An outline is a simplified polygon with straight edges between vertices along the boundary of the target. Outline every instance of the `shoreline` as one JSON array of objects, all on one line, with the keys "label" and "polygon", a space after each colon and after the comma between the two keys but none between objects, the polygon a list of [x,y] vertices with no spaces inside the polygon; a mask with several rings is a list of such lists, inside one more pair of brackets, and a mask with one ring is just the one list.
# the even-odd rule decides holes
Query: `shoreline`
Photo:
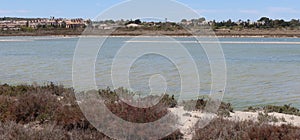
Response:
[{"label": "shoreline", "polygon": [[[261,109],[266,106],[280,106],[289,105],[289,104],[296,108],[300,110],[300,106],[299,104],[295,104],[292,102],[275,101],[267,103],[255,103],[251,102],[254,104],[243,104],[238,102],[238,100],[233,100],[229,101],[229,98],[222,98],[221,102],[228,103],[233,107],[234,111],[242,111],[247,110],[250,108],[259,108]],[[14,83],[10,82],[6,82],[2,81],[1,83],[0,81],[0,89],[1,91],[1,86],[6,85],[13,86],[11,87],[26,86],[44,86],[54,83],[54,85],[61,86],[68,89],[73,89],[73,86],[71,85],[65,84],[62,82],[51,82],[47,81],[39,82],[31,82],[33,83],[25,82],[18,82]],[[181,101],[189,101],[193,100],[195,101],[198,99],[192,98],[188,98]],[[171,93],[167,93],[165,94],[172,95],[172,93]],[[1,39],[0,42],[1,44]],[[300,43],[299,41],[298,43]],[[226,94],[228,94],[227,92]]]},{"label": "shoreline", "polygon": [[[264,111],[233,111],[232,113],[231,111],[229,116],[221,116],[224,120],[240,123],[241,122],[245,122],[250,121],[258,123],[265,123],[269,125],[274,126],[288,125],[290,124],[295,127],[300,127],[300,116],[287,114],[283,113],[272,112],[264,113]],[[184,106],[176,106],[178,107],[168,109],[169,111],[178,117],[179,123],[178,121],[180,132],[182,132],[184,136],[182,137],[185,139],[192,139],[195,132],[193,131],[196,129],[198,121],[199,121],[206,118],[207,120],[211,120],[216,119],[220,116],[211,113],[199,111],[190,111],[184,110]]]},{"label": "shoreline", "polygon": [[[299,107],[293,106],[289,106],[293,104],[286,103],[284,104],[266,104],[258,105],[246,106],[242,108],[238,109],[236,109],[233,105],[232,107],[232,103],[221,100],[221,103],[219,107],[220,107],[224,104],[223,103],[228,105],[229,104],[228,108],[232,108],[234,112],[238,111],[239,112],[252,112],[263,111],[264,109],[264,107],[272,107],[270,108],[277,107],[288,107],[294,108],[300,110],[300,109]],[[39,83],[27,84],[26,83],[20,84],[22,83],[16,84],[0,83],[0,96],[2,95],[1,92],[2,88],[5,87],[9,87],[14,88],[21,87],[25,88],[32,89],[43,87],[49,87],[49,86],[62,88],[63,89],[72,89],[74,88],[70,86],[66,86],[62,84],[52,83],[54,82],[48,82],[50,83],[38,84]],[[189,99],[180,101],[180,102],[176,100],[178,102],[178,106],[184,106],[182,105],[186,102],[194,102],[198,100],[205,100],[208,98],[204,98],[200,99]],[[169,96],[173,94],[165,94]],[[103,89],[97,89],[100,90],[105,90]],[[300,116],[300,111],[299,112],[299,118]],[[188,103],[187,106],[189,106]],[[88,91],[83,91],[86,92]],[[146,96],[145,98],[147,98]],[[300,128],[300,125],[299,126]]]},{"label": "shoreline", "polygon": [[130,31],[124,30],[95,30],[80,29],[76,30],[40,30],[32,32],[15,31],[3,32],[0,33],[0,37],[11,36],[51,36],[64,37],[95,36],[100,36],[121,37],[125,37],[148,36],[160,36],[183,37],[208,37],[229,38],[227,37],[234,38],[300,38],[300,30],[285,30],[281,29],[259,30],[252,30],[248,29],[242,30],[213,30],[202,33],[197,30],[190,30],[192,31],[186,30],[166,31],[142,30],[138,30],[140,29]]},{"label": "shoreline", "polygon": [[208,37],[225,38],[300,38],[300,36],[278,35],[223,35],[207,36],[203,36],[185,35],[176,35],[178,34],[170,35],[33,35],[30,34],[26,35],[0,35],[0,37],[60,37],[64,38],[71,37],[163,37],[167,36],[176,37]]}]

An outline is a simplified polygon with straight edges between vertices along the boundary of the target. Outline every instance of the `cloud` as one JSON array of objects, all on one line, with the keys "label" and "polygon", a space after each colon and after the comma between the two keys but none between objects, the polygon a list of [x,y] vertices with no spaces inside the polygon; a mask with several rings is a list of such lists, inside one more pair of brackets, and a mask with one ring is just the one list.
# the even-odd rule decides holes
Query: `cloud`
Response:
[{"label": "cloud", "polygon": [[284,13],[295,14],[299,14],[300,12],[299,10],[296,10],[292,8],[280,7],[271,7],[267,8],[268,12],[273,13]]},{"label": "cloud", "polygon": [[16,10],[15,13],[20,13],[25,14],[26,13],[30,13],[30,11],[28,10]]},{"label": "cloud", "polygon": [[0,14],[24,14],[29,13],[32,11],[26,10],[0,10]]},{"label": "cloud", "polygon": [[218,14],[218,13],[222,14],[227,13],[231,13],[233,14],[238,12],[242,14],[254,15],[269,14],[300,14],[300,10],[291,8],[283,7],[269,7],[263,10],[253,9],[243,9],[239,10],[225,9],[200,9],[196,10],[198,13],[203,14]]},{"label": "cloud", "polygon": [[259,14],[261,13],[257,10],[241,10],[238,12],[242,13],[247,14]]},{"label": "cloud", "polygon": [[64,12],[57,10],[52,12],[54,14],[62,14]]},{"label": "cloud", "polygon": [[199,9],[195,11],[199,13],[201,14],[210,13],[217,13],[222,12],[220,10],[212,9]]},{"label": "cloud", "polygon": [[[238,10],[228,9],[196,9],[198,10],[194,10],[198,13],[203,14],[226,14],[224,13],[229,14],[236,13],[237,11]],[[250,10],[242,10],[240,11],[246,12],[250,12]]]},{"label": "cloud", "polygon": [[104,4],[100,3],[97,3],[94,5],[98,6],[102,6]]},{"label": "cloud", "polygon": [[5,10],[0,10],[0,14],[8,14],[12,12],[13,11]]}]

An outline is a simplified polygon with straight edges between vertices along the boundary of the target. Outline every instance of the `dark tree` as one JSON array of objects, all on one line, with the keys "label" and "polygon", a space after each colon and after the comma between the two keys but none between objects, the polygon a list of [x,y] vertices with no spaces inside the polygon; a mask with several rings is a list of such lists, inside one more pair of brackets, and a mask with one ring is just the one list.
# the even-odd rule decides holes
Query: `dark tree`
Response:
[{"label": "dark tree", "polygon": [[137,19],[133,22],[136,24],[141,24],[142,23],[140,19]]}]

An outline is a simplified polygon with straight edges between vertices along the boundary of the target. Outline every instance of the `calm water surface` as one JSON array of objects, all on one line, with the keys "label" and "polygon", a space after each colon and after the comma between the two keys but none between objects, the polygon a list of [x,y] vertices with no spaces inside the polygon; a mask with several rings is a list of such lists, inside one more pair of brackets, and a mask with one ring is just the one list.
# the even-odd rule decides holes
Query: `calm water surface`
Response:
[{"label": "calm water surface", "polygon": [[[279,105],[291,103],[300,109],[300,39],[294,38],[219,38],[226,58],[227,68],[227,85],[224,100],[231,103],[239,110],[251,105],[256,105],[275,104]],[[72,67],[73,55],[79,38],[41,37],[0,37],[0,83],[19,84],[37,82],[41,84],[51,81],[68,86],[72,86]],[[158,55],[151,54],[140,57],[133,65],[130,70],[130,82],[132,89],[146,93],[150,92],[148,79],[154,74],[160,74],[164,76],[168,83],[168,87],[167,92],[176,95],[180,89],[180,78],[176,66],[167,59]],[[110,74],[111,64],[117,52],[125,42],[129,41],[132,38],[126,37],[114,37],[108,39],[99,53],[96,63],[96,77],[98,88],[103,88],[111,85]],[[210,72],[209,64],[206,56],[200,45],[192,38],[183,37],[174,38],[182,43],[191,54],[198,67],[201,83],[201,90],[200,94],[204,95],[209,93],[211,80],[209,76]],[[185,58],[177,58],[181,60],[179,64],[183,66],[186,60]],[[185,99],[195,98],[195,95],[185,95]],[[144,42],[136,42],[142,49],[146,46],[140,44]],[[168,43],[161,43],[162,49]],[[156,37],[154,40],[159,41]],[[98,38],[91,38],[92,40]]]}]

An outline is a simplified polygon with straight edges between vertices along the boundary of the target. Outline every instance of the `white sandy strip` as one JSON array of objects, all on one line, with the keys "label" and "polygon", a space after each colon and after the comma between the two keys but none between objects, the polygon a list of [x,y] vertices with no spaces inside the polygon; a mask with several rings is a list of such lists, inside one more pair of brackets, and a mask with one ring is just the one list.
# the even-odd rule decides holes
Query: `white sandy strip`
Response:
[{"label": "white sandy strip", "polygon": [[294,45],[292,44],[297,45],[299,45],[300,43],[300,42],[253,42],[255,41],[251,42],[235,41],[218,41],[220,42],[212,41],[198,41],[200,42],[196,41],[175,41],[177,40],[171,41],[160,41],[152,40],[154,41],[143,40],[139,41],[141,40],[136,40],[132,41],[125,41],[128,43],[192,43],[209,44],[220,44],[218,43],[223,44],[281,44]]},{"label": "white sandy strip", "polygon": [[[277,122],[269,123],[275,125],[288,124],[292,124],[294,126],[300,127],[300,116],[290,115],[279,113],[274,112],[272,113],[268,113],[269,116],[273,116],[280,120]],[[258,115],[259,112],[249,112],[235,111],[235,113],[231,113],[231,117],[227,119],[237,121],[243,121],[247,120],[258,121],[257,119]],[[284,118],[285,122],[282,121],[281,118]]]},{"label": "white sandy strip", "polygon": [[178,106],[180,107],[173,108],[169,108],[169,109],[172,113],[178,117],[178,119],[179,123],[177,127],[179,128],[180,132],[184,134],[183,138],[186,139],[192,139],[193,134],[195,129],[194,129],[196,124],[201,118],[210,117],[216,117],[216,115],[214,114],[203,113],[199,111],[187,111],[183,109],[183,106]]},{"label": "white sandy strip", "polygon": [[32,40],[0,40],[0,42],[30,42],[34,40]]},{"label": "white sandy strip", "polygon": [[[192,137],[195,131],[194,130],[196,123],[202,118],[208,118],[206,117],[214,118],[218,116],[214,114],[205,113],[198,111],[187,111],[183,109],[183,105],[178,107],[174,108],[169,108],[169,109],[172,113],[178,117],[179,124],[178,125],[179,130],[184,134],[183,138],[186,139],[192,139]],[[299,116],[289,115],[278,113],[268,113],[268,115],[273,116],[274,116],[280,120],[278,122],[270,123],[272,125],[291,124],[294,126],[296,126],[300,127],[300,118]],[[258,113],[260,112],[250,112],[234,111],[236,112],[229,114],[232,116],[227,118],[226,119],[234,121],[244,121],[248,120],[257,121]],[[284,118],[286,122],[281,121],[280,118]]]}]

